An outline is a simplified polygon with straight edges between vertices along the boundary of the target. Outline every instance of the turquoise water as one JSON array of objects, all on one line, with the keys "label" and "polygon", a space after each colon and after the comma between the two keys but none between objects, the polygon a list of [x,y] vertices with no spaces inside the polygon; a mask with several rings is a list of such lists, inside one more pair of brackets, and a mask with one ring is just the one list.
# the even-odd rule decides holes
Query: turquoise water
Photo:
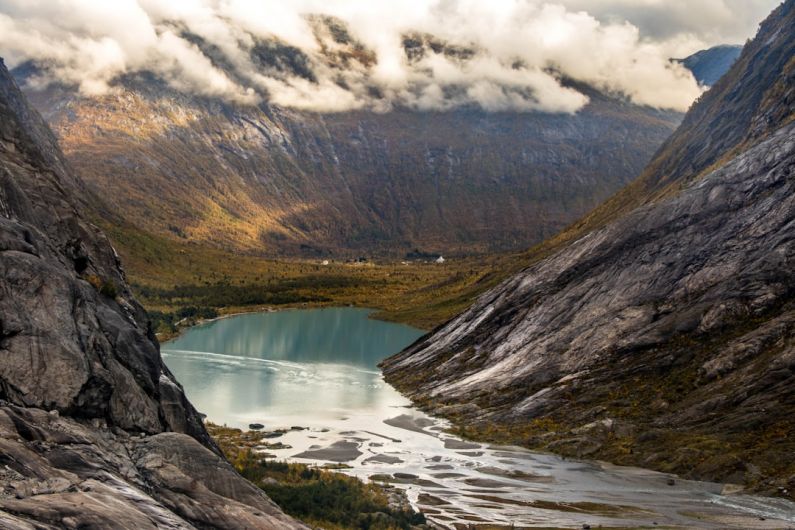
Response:
[{"label": "turquoise water", "polygon": [[380,360],[401,350],[422,335],[421,331],[407,326],[370,319],[370,310],[354,308],[329,308],[246,314],[218,320],[192,328],[180,337],[162,345],[163,359],[179,380],[193,404],[212,421],[241,427],[254,422],[269,424],[286,422],[308,425],[407,404],[406,400],[382,381],[377,365]]}]

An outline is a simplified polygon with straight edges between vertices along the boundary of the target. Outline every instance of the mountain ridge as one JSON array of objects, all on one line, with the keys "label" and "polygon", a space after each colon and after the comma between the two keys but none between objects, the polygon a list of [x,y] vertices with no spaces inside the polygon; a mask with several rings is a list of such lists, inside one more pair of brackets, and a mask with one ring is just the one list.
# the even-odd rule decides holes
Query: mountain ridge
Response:
[{"label": "mountain ridge", "polygon": [[683,59],[676,60],[691,71],[700,85],[709,87],[715,84],[730,68],[739,56],[742,50],[742,46],[738,45],[719,45],[703,50],[699,51]]}]

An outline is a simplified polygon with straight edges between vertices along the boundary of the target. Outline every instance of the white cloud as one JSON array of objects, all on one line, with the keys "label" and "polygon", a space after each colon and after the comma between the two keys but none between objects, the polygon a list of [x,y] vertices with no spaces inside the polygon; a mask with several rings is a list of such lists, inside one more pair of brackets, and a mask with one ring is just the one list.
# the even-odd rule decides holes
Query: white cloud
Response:
[{"label": "white cloud", "polygon": [[758,25],[782,0],[584,0],[558,0],[570,9],[587,11],[601,20],[608,21],[625,20],[638,27],[644,35],[653,38],[670,38],[680,35],[689,34],[709,46],[720,44],[741,44],[755,33]]},{"label": "white cloud", "polygon": [[[105,93],[119,74],[148,70],[158,74],[176,89],[246,103],[267,99],[278,105],[323,112],[363,108],[385,111],[396,104],[429,110],[476,104],[487,110],[541,110],[553,112],[577,112],[588,99],[564,83],[567,76],[625,96],[640,104],[684,110],[701,92],[689,72],[667,61],[727,38],[749,36],[773,0],[489,0],[399,0],[384,2],[365,0],[125,0],[64,0],[58,1],[0,0],[0,52],[12,66],[27,60],[41,61],[58,80],[78,85],[88,95]],[[252,48],[264,39],[301,49],[312,78],[252,60]],[[456,55],[426,51],[423,57],[408,58],[402,43],[406,34],[426,34],[468,53]],[[327,15],[339,18],[362,48],[336,42],[329,31],[319,32],[310,15]],[[201,47],[186,31],[213,48]]]}]

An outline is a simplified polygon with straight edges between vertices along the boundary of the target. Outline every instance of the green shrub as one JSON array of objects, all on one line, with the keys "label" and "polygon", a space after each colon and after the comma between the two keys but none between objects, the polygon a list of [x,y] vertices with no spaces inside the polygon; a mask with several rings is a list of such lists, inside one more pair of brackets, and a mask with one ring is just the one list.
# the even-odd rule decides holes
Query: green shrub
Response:
[{"label": "green shrub", "polygon": [[426,520],[421,513],[397,510],[391,507],[387,498],[380,486],[365,483],[354,477],[305,465],[265,460],[248,449],[237,453],[233,460],[234,465],[244,477],[261,487],[271,499],[279,505],[286,513],[308,522],[326,527],[369,530],[408,529],[413,525],[424,524]]},{"label": "green shrub", "polygon": [[205,307],[187,306],[189,307],[184,307],[177,310],[176,315],[178,319],[192,318],[207,319],[218,318],[218,313],[213,307]]},{"label": "green shrub", "polygon": [[91,274],[86,276],[85,275],[85,280],[93,286],[98,292],[104,296],[115,299],[118,294],[118,290],[116,284],[112,280],[100,278],[99,275]]},{"label": "green shrub", "polygon": [[99,290],[100,294],[101,294],[109,298],[115,299],[118,294],[118,290],[116,284],[111,280],[106,279],[102,283]]}]

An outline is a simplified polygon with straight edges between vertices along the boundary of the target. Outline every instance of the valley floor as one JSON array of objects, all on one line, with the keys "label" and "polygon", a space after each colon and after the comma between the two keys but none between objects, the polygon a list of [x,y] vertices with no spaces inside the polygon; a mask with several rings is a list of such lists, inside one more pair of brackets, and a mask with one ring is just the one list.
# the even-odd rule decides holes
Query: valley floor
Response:
[{"label": "valley floor", "polygon": [[[135,230],[106,227],[125,264],[128,278],[138,298],[146,307],[152,317],[161,341],[171,338],[183,328],[203,319],[243,312],[275,310],[295,307],[356,306],[376,309],[375,318],[405,323],[426,330],[434,328],[465,309],[479,295],[519,268],[518,264],[532,262],[550,251],[544,244],[520,257],[512,256],[452,258],[439,265],[431,261],[373,260],[358,262],[346,259],[277,259],[238,255],[221,250],[156,238]],[[713,436],[696,440],[663,440],[663,444],[672,443],[695,456],[670,466],[643,460],[648,451],[629,451],[622,440],[607,432],[605,442],[595,430],[589,437],[589,444],[604,446],[593,455],[617,463],[642,466],[678,473],[694,468],[705,453],[733,454],[730,446],[713,444]],[[515,444],[533,448],[552,449],[548,434],[560,430],[551,417],[516,426],[507,431],[494,424],[461,422],[468,427],[457,434],[482,441]],[[587,457],[580,445],[570,446],[558,444],[556,452],[569,456]],[[758,484],[751,489],[778,496],[786,485],[778,481],[774,486]],[[726,478],[731,472],[709,472],[700,478]],[[772,453],[779,454],[780,441],[775,438]],[[786,477],[792,473],[777,471],[776,476]]]},{"label": "valley floor", "polygon": [[262,489],[289,514],[314,526],[336,530],[358,529],[389,530],[393,529],[426,528],[424,516],[414,510],[403,492],[397,488],[372,482],[366,483],[358,479],[336,471],[340,466],[315,467],[304,464],[274,460],[263,448],[263,434],[256,431],[244,431],[208,423],[207,428],[227,458],[243,476]]},{"label": "valley floor", "polygon": [[102,223],[112,240],[124,263],[128,279],[138,299],[149,311],[160,339],[165,340],[174,336],[179,328],[201,319],[237,313],[298,307],[353,306],[376,309],[375,318],[403,323],[425,330],[432,329],[468,307],[476,296],[494,285],[515,270],[518,260],[512,255],[452,258],[436,264],[433,260],[368,259],[359,261],[348,258],[280,259],[243,255],[224,250],[159,238],[137,230]]}]

